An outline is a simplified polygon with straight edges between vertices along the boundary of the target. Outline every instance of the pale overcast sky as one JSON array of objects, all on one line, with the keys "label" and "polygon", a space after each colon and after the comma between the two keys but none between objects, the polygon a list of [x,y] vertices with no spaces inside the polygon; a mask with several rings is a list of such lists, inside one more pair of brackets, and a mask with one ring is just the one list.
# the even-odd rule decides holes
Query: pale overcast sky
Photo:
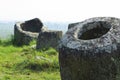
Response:
[{"label": "pale overcast sky", "polygon": [[120,0],[0,0],[0,20],[18,20],[24,20],[31,19],[37,17],[41,19],[43,21],[63,21],[61,22],[68,21],[78,22],[80,21],[88,18],[102,16],[109,16],[116,17],[120,18]]}]

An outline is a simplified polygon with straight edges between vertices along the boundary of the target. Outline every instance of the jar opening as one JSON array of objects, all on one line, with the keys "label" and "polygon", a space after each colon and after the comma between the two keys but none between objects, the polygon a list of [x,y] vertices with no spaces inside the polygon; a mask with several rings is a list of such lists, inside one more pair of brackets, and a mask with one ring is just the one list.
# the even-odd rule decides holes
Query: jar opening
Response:
[{"label": "jar opening", "polygon": [[101,21],[97,21],[99,22],[94,22],[88,23],[83,25],[82,29],[79,31],[78,35],[78,39],[87,40],[99,38],[104,35],[109,31],[111,27],[110,23],[103,21],[105,22]]}]

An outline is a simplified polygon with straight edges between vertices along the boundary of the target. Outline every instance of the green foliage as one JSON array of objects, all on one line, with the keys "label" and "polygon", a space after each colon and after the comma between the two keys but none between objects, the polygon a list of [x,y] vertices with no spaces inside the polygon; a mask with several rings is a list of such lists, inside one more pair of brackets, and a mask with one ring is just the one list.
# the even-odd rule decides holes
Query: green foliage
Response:
[{"label": "green foliage", "polygon": [[35,45],[36,44],[36,40],[32,40],[30,43],[30,45]]},{"label": "green foliage", "polygon": [[6,40],[1,40],[0,38],[0,45],[4,46],[8,46],[11,45],[9,46],[13,45],[14,40],[14,36],[12,34],[11,37],[10,37]]},{"label": "green foliage", "polygon": [[31,42],[30,46],[28,46],[16,47],[11,43],[13,43],[13,39],[12,38],[8,40],[0,40],[0,80],[60,80],[59,66],[58,61],[58,52],[52,48],[50,48],[47,50],[36,51],[34,48],[31,48],[31,45],[34,45],[35,43],[35,41]]},{"label": "green foliage", "polygon": [[50,48],[46,51],[43,52],[49,55],[56,55],[57,53],[57,51],[55,49],[51,48]]}]

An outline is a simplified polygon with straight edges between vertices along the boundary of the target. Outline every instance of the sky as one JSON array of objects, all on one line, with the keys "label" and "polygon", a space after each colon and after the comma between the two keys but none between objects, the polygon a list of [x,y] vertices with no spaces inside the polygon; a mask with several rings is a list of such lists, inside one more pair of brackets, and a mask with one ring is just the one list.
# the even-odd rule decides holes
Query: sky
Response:
[{"label": "sky", "polygon": [[15,20],[19,21],[24,20],[28,20],[34,18],[38,18],[42,20],[43,21],[49,21],[66,22],[79,22],[85,19],[91,18],[94,17],[115,17],[120,18],[120,0],[0,0],[0,20],[9,21]]}]

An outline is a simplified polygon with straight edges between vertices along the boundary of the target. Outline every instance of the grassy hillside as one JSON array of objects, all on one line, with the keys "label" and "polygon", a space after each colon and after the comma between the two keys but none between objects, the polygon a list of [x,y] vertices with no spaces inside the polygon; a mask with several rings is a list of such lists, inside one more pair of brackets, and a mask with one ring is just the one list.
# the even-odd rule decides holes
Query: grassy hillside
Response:
[{"label": "grassy hillside", "polygon": [[[12,39],[8,39],[10,40],[0,40],[0,80],[60,80],[59,66],[58,61],[58,52],[55,50],[51,48],[50,48],[47,50],[43,50],[39,51],[39,52],[29,46],[17,47],[12,45]],[[32,42],[31,45],[33,44]]]}]

